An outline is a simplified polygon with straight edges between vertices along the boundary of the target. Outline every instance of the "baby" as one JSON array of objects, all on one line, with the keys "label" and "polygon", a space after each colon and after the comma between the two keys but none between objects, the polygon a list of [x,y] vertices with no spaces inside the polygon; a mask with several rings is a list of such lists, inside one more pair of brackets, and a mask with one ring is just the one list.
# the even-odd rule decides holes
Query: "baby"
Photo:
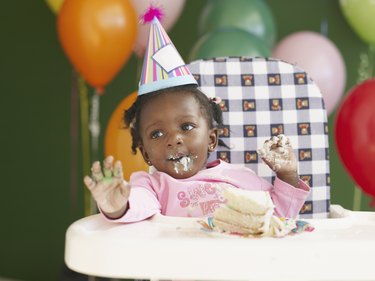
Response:
[{"label": "baby", "polygon": [[251,170],[245,167],[238,167],[219,160],[207,164],[208,154],[214,151],[219,143],[218,132],[222,125],[222,115],[219,105],[208,98],[193,84],[169,88],[140,96],[125,115],[125,123],[130,127],[133,141],[132,148],[134,152],[139,150],[147,164],[156,168],[152,174],[143,171],[132,173],[129,183],[123,179],[121,163],[110,156],[105,159],[102,170],[99,161],[92,164],[92,177],[86,176],[84,182],[91,192],[101,211],[109,219],[120,222],[130,222],[143,220],[157,213],[173,216],[185,216],[200,217],[212,215],[215,209],[224,202],[221,192],[225,187],[233,187],[250,190],[264,190],[270,192],[275,208],[275,215],[293,218],[297,216],[310,190],[308,186],[298,178],[296,159],[288,140],[283,136],[271,138],[260,151],[266,164],[276,172],[276,179],[273,186],[264,179],[259,177]]}]

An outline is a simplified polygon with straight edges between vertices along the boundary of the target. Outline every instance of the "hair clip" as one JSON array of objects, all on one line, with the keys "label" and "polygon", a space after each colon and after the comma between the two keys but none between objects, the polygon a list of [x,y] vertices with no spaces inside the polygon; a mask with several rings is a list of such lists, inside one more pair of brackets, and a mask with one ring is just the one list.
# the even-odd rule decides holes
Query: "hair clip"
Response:
[{"label": "hair clip", "polygon": [[213,98],[209,98],[210,102],[213,102],[217,104],[220,104],[222,100],[220,97],[211,97]]}]

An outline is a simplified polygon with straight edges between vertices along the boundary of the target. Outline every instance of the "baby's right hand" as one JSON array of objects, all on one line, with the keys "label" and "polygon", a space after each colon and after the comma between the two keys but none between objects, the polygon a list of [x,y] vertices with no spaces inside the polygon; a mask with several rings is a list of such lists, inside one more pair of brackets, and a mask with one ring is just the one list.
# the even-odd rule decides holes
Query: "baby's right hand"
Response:
[{"label": "baby's right hand", "polygon": [[99,206],[100,209],[109,217],[114,218],[118,218],[125,212],[130,192],[130,185],[123,179],[122,165],[120,161],[116,161],[113,166],[113,156],[108,156],[103,162],[103,172],[99,161],[94,162],[91,169],[92,173],[92,177],[86,176],[84,178],[84,182]]}]

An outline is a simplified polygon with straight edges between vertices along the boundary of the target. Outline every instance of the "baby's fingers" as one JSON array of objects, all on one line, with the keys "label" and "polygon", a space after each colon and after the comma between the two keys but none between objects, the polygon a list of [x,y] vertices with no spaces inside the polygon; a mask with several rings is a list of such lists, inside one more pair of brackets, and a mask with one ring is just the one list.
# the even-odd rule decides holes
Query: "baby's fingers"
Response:
[{"label": "baby's fingers", "polygon": [[114,160],[113,156],[110,156],[106,157],[103,163],[103,169],[104,175],[106,178],[110,178],[112,177],[113,165],[113,160]]},{"label": "baby's fingers", "polygon": [[91,191],[96,185],[95,181],[91,178],[89,176],[85,176],[84,178],[84,182],[87,188]]},{"label": "baby's fingers", "polygon": [[275,159],[266,158],[262,158],[262,159],[270,168],[272,170],[275,172],[277,172],[280,168],[280,164],[276,163]]},{"label": "baby's fingers", "polygon": [[123,172],[122,165],[121,161],[116,161],[114,167],[113,173],[115,178],[117,178],[121,180],[123,180]]},{"label": "baby's fingers", "polygon": [[99,161],[95,161],[97,162],[94,162],[91,169],[93,180],[97,182],[102,180],[104,176],[103,175],[103,174],[101,170],[100,162]]}]

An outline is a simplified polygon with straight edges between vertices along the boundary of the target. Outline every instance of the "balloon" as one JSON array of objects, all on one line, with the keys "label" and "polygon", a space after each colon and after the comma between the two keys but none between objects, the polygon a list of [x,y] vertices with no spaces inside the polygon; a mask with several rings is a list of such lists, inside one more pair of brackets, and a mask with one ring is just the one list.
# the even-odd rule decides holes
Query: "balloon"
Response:
[{"label": "balloon", "polygon": [[123,170],[125,179],[129,179],[132,172],[143,170],[144,171],[148,171],[148,166],[145,162],[140,152],[134,155],[131,150],[132,140],[130,130],[124,128],[124,124],[123,119],[124,111],[130,107],[137,98],[137,92],[134,92],[129,95],[123,99],[113,112],[111,116],[108,124],[106,129],[105,138],[105,155],[113,155],[116,160],[121,160],[123,166]]},{"label": "balloon", "polygon": [[338,109],[338,113],[335,122],[335,139],[337,148],[342,161],[346,169],[357,184],[361,187],[364,192],[371,195],[375,198],[375,180],[374,176],[375,158],[375,112],[374,108],[375,100],[375,79],[368,80],[353,88],[346,97]]},{"label": "balloon", "polygon": [[315,32],[305,31],[294,33],[286,37],[277,44],[273,50],[273,57],[280,59],[299,66],[309,74],[321,90],[328,115],[333,111],[343,93],[346,82],[346,70],[343,58],[337,47],[327,38]]},{"label": "balloon", "polygon": [[65,0],[45,0],[50,9],[56,14],[58,14],[61,7],[64,1]]},{"label": "balloon", "polygon": [[211,58],[215,57],[236,56],[246,56],[253,57],[257,56],[266,57],[270,56],[271,51],[261,39],[252,34],[236,28],[217,30],[211,33],[209,33],[200,38],[193,47],[190,56],[190,60]]},{"label": "balloon", "polygon": [[130,57],[137,30],[137,21],[135,12],[129,0],[65,0],[58,15],[58,31],[60,40],[63,48],[71,62],[88,83],[100,91],[110,82],[119,71],[128,58]]},{"label": "balloon", "polygon": [[349,24],[360,38],[367,43],[375,43],[375,2],[372,0],[340,0],[340,6],[343,13],[345,17]]},{"label": "balloon", "polygon": [[[156,6],[160,8],[164,15],[161,21],[163,27],[166,31],[170,30],[176,21],[179,17],[182,11],[185,4],[185,0],[158,0]],[[139,26],[135,43],[133,49],[135,53],[138,57],[142,57],[145,51],[146,45],[148,41],[149,32],[150,26],[149,24]],[[150,0],[149,0],[130,0],[139,18],[149,7],[151,2]]]},{"label": "balloon", "polygon": [[202,35],[224,27],[235,27],[249,32],[257,36],[263,40],[269,48],[272,48],[276,39],[276,25],[271,11],[265,1],[261,0],[238,0],[234,1],[224,0],[209,0],[207,3],[202,12],[198,23],[199,35]]}]

